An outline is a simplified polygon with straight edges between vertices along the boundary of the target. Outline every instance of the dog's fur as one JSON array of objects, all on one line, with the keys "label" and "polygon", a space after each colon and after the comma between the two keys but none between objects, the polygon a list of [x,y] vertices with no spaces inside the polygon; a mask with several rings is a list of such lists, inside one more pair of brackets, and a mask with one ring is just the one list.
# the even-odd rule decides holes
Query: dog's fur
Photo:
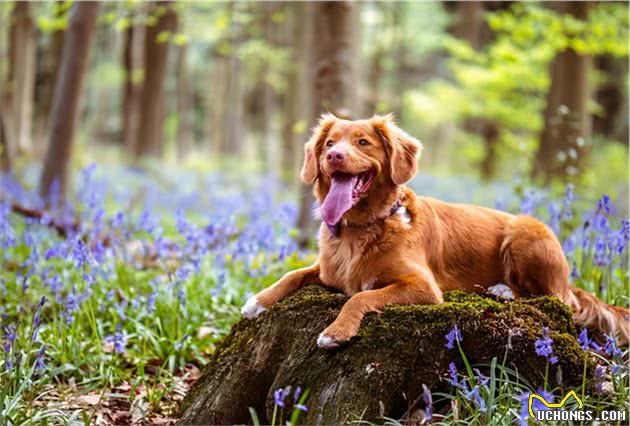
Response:
[{"label": "dog's fur", "polygon": [[[606,333],[618,333],[621,343],[627,342],[629,335],[628,310],[606,304],[587,292],[570,286],[568,265],[558,240],[549,228],[533,217],[511,214],[479,206],[447,203],[428,197],[419,197],[402,185],[415,175],[422,145],[395,125],[392,116],[375,116],[368,120],[346,121],[326,113],[305,146],[305,159],[301,174],[303,182],[314,185],[314,194],[321,204],[331,186],[331,177],[337,170],[351,175],[374,169],[375,175],[370,188],[351,209],[343,215],[338,237],[323,223],[320,231],[318,260],[314,265],[288,273],[273,285],[251,298],[243,308],[243,315],[254,317],[306,283],[316,282],[338,289],[350,297],[337,318],[319,337],[318,344],[326,349],[335,348],[355,336],[364,315],[392,304],[437,304],[443,302],[443,291],[458,289],[481,293],[498,283],[505,283],[515,296],[554,295],[571,307],[577,324],[595,327]],[[346,156],[342,166],[331,167],[325,155],[332,148],[342,149]],[[390,214],[393,205],[402,214]]]}]

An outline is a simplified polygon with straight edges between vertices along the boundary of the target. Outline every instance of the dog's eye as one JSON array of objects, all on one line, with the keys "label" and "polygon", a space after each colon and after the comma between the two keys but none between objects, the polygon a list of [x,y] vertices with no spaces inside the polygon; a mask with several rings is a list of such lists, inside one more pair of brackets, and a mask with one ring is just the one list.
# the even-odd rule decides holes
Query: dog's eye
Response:
[{"label": "dog's eye", "polygon": [[370,144],[366,139],[360,139],[359,141],[359,145],[366,146]]},{"label": "dog's eye", "polygon": [[332,147],[334,144],[335,143],[331,140],[329,140],[326,142],[326,146],[328,147]]}]

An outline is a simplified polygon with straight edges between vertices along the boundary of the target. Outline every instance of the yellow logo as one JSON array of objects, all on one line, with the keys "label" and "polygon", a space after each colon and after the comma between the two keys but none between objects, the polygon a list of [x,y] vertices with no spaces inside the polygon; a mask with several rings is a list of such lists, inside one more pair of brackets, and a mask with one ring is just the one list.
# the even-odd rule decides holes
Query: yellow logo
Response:
[{"label": "yellow logo", "polygon": [[583,403],[581,400],[573,390],[570,390],[559,403],[551,403],[546,400],[543,396],[534,393],[530,394],[528,401],[528,406],[529,414],[532,418],[536,418],[533,411],[533,400],[536,399],[540,401],[543,405],[549,408],[563,408],[566,403],[570,397],[574,398],[578,405],[579,409],[583,409]]}]

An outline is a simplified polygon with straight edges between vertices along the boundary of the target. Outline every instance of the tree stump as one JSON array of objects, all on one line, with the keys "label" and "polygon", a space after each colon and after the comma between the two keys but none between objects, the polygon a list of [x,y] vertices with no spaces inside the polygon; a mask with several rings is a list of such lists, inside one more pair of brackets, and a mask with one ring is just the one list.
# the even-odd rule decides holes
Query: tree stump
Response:
[{"label": "tree stump", "polygon": [[270,423],[274,405],[274,390],[291,385],[309,389],[308,410],[299,420],[305,424],[340,424],[359,419],[375,421],[383,417],[401,418],[413,410],[424,384],[433,391],[450,391],[450,386],[446,381],[448,364],[453,360],[462,371],[463,363],[458,348],[447,350],[445,336],[456,323],[461,330],[463,351],[471,364],[489,365],[495,356],[500,364],[506,355],[507,364],[536,386],[542,383],[547,360],[535,354],[534,341],[541,336],[543,327],[548,327],[558,361],[549,371],[550,380],[567,389],[582,382],[584,355],[575,337],[576,333],[569,309],[556,298],[548,297],[502,302],[477,294],[456,291],[445,294],[445,303],[438,305],[390,306],[380,314],[368,314],[363,321],[358,335],[343,348],[330,352],[317,348],[316,341],[318,334],[335,319],[347,297],[320,286],[311,285],[301,289],[254,320],[242,319],[218,346],[201,377],[184,401],[180,424],[246,424],[252,422],[249,407],[255,409],[262,425]]}]

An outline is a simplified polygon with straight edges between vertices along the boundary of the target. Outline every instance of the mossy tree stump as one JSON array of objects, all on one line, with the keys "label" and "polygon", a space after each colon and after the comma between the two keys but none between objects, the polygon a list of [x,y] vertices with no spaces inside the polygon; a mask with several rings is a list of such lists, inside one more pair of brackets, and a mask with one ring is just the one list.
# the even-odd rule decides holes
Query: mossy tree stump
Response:
[{"label": "mossy tree stump", "polygon": [[254,320],[241,320],[218,346],[203,374],[184,402],[180,424],[233,424],[252,423],[248,407],[255,408],[262,424],[270,422],[274,404],[273,390],[290,385],[310,389],[310,395],[306,403],[309,409],[299,420],[306,424],[339,424],[358,419],[377,421],[381,417],[401,418],[413,407],[425,384],[433,391],[451,389],[446,381],[448,364],[454,360],[462,371],[463,365],[458,349],[447,350],[445,336],[457,323],[463,336],[462,347],[469,361],[476,365],[489,364],[495,356],[500,363],[506,354],[508,365],[535,385],[542,384],[547,360],[535,354],[534,343],[546,325],[549,329],[558,363],[550,368],[549,378],[565,388],[580,384],[584,365],[584,355],[575,339],[576,333],[568,308],[555,298],[520,299],[514,302],[501,302],[475,294],[460,292],[446,293],[444,305],[389,306],[380,315],[370,314],[365,317],[358,334],[346,347],[330,352],[317,348],[316,341],[318,334],[335,319],[348,297],[319,286],[306,286]]}]

